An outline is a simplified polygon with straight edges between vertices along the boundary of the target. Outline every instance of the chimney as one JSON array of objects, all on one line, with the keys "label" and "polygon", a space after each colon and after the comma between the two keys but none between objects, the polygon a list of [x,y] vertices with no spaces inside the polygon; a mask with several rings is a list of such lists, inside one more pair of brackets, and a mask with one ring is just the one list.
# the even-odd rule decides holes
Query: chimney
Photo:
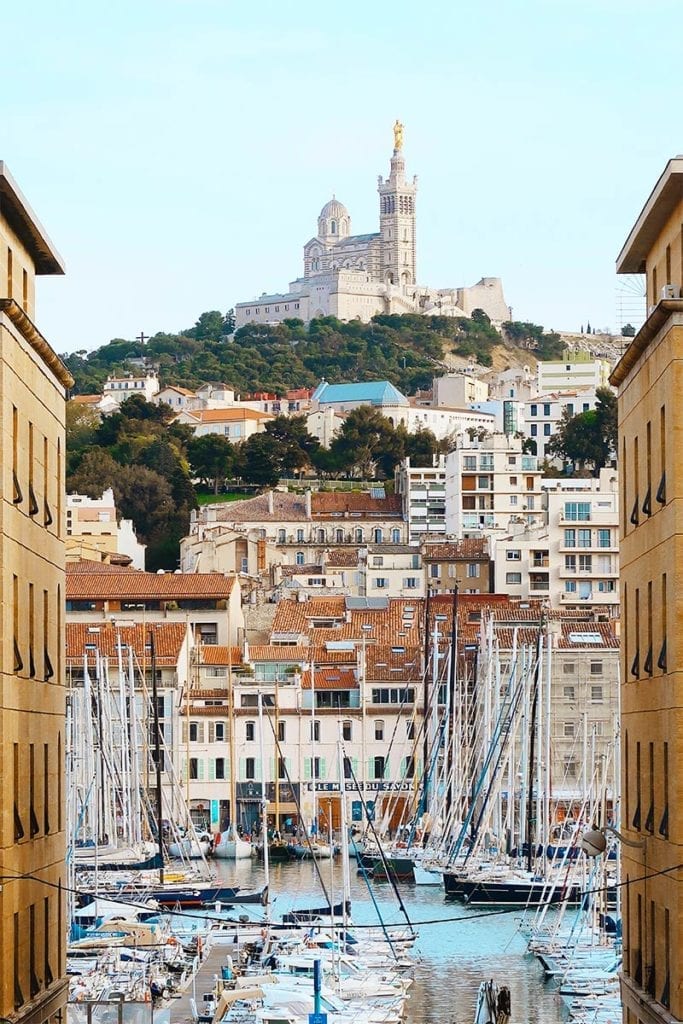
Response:
[{"label": "chimney", "polygon": [[273,516],[274,510],[274,504],[273,491],[269,490],[267,495],[268,501],[268,514]]}]

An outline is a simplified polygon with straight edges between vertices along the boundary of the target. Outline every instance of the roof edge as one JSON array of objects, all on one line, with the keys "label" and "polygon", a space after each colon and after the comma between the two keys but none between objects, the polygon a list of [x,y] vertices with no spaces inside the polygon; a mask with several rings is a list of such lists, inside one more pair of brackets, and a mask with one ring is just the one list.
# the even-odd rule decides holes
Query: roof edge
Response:
[{"label": "roof edge", "polygon": [[683,299],[667,299],[659,302],[626,349],[623,355],[614,368],[609,378],[609,383],[616,387],[622,384],[640,357],[672,315],[677,313],[683,315]]},{"label": "roof edge", "polygon": [[670,158],[642,208],[616,260],[616,274],[638,274],[644,272],[644,259],[640,254],[640,246],[646,224],[653,214],[658,204],[662,201],[665,190],[675,176],[680,176],[683,182],[683,155]]},{"label": "roof edge", "polygon": [[36,274],[41,275],[53,274],[62,276],[65,272],[65,263],[51,241],[45,230],[22,193],[4,161],[0,161],[0,201],[8,202],[14,217],[12,226],[26,246],[34,259]]},{"label": "roof edge", "polygon": [[66,390],[74,386],[74,380],[67,368],[44,337],[14,299],[0,299],[0,313],[4,312],[27,342],[42,359],[51,370]]}]

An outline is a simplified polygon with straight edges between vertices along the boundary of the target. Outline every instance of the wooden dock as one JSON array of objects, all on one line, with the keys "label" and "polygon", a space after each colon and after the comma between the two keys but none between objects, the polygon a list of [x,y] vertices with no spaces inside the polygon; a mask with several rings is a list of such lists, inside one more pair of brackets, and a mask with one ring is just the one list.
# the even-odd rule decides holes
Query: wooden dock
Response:
[{"label": "wooden dock", "polygon": [[193,1020],[191,1001],[196,997],[197,1010],[201,1018],[204,1005],[204,995],[215,989],[216,978],[221,979],[221,967],[226,964],[226,956],[235,948],[226,943],[213,942],[195,977],[193,984],[192,979],[181,997],[174,1000],[170,1007],[170,1024],[190,1024]]}]

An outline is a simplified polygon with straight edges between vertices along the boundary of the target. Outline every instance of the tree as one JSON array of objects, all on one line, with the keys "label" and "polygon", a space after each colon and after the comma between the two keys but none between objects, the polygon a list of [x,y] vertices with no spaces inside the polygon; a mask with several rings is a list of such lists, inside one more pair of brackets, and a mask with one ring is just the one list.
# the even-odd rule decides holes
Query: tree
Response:
[{"label": "tree", "polygon": [[235,462],[235,452],[232,444],[226,437],[216,434],[208,434],[191,439],[188,445],[188,456],[191,469],[194,476],[199,478],[202,483],[213,488],[214,494],[218,494],[220,486],[231,473]]},{"label": "tree", "polygon": [[302,415],[290,417],[282,414],[267,423],[265,429],[266,434],[277,440],[281,446],[279,457],[283,474],[290,475],[310,465],[312,456],[319,446],[319,440],[309,433],[307,428],[306,417]]},{"label": "tree", "polygon": [[438,454],[440,446],[435,436],[431,430],[425,428],[421,428],[412,434],[407,434],[405,444],[405,455],[410,457],[411,465],[415,467],[429,467],[433,465],[434,456]]},{"label": "tree", "polygon": [[600,388],[596,390],[597,402],[595,409],[572,416],[564,409],[558,429],[547,445],[547,451],[574,465],[581,470],[590,466],[595,475],[615,457],[617,445],[617,406],[615,394],[609,388]]},{"label": "tree", "polygon": [[404,455],[404,439],[395,429],[389,419],[370,406],[362,406],[351,411],[346,418],[339,433],[334,439],[330,447],[331,454],[347,472],[366,478],[374,476],[378,468],[385,478],[391,475],[395,467]]},{"label": "tree", "polygon": [[236,474],[249,483],[257,484],[262,487],[271,487],[277,484],[282,474],[282,458],[284,450],[280,442],[275,438],[265,433],[258,433],[253,435],[239,445],[236,455],[235,466]]}]

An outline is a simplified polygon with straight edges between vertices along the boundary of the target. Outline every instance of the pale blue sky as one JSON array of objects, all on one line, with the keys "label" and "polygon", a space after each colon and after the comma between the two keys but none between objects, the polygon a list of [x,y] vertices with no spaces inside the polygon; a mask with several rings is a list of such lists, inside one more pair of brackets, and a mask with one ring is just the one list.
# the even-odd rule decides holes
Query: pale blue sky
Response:
[{"label": "pale blue sky", "polygon": [[281,289],[302,270],[302,244],[315,232],[317,212],[334,191],[350,210],[354,233],[377,230],[376,175],[388,172],[394,118],[404,121],[407,171],[418,174],[418,276],[423,284],[450,286],[474,283],[481,275],[501,276],[513,315],[559,329],[617,324],[616,254],[667,158],[682,150],[679,75],[683,5],[677,0],[491,0],[487,3],[348,0],[344,3],[211,0],[115,0],[106,6],[89,0],[37,0],[3,10],[1,154],[67,263],[67,277],[39,281],[37,322],[58,351],[97,347],[112,338],[189,327],[203,310],[228,307],[263,291]]}]

